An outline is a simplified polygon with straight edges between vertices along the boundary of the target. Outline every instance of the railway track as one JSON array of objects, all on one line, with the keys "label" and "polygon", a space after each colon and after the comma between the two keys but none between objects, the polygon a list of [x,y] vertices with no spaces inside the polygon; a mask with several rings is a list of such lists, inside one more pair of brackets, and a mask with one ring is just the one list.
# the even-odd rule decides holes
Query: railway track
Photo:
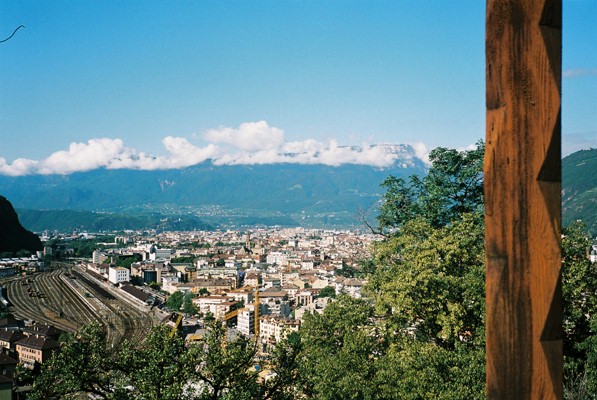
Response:
[{"label": "railway track", "polygon": [[17,318],[36,321],[37,323],[50,324],[69,332],[74,332],[82,326],[94,321],[100,323],[106,331],[106,339],[108,347],[116,347],[125,340],[132,342],[142,341],[155,322],[152,316],[114,295],[117,289],[108,290],[93,278],[84,276],[82,272],[76,272],[71,269],[71,273],[76,279],[70,278],[61,270],[40,273],[24,278],[13,279],[4,283],[6,289],[7,299],[12,305],[10,310]]},{"label": "railway track", "polygon": [[77,328],[73,324],[66,320],[61,318],[53,318],[47,315],[44,311],[41,302],[41,298],[30,296],[26,288],[34,288],[33,280],[25,286],[21,284],[22,280],[16,280],[6,284],[6,288],[8,300],[12,304],[11,311],[17,318],[29,320],[44,324],[52,324],[61,329],[68,331],[72,331]]}]

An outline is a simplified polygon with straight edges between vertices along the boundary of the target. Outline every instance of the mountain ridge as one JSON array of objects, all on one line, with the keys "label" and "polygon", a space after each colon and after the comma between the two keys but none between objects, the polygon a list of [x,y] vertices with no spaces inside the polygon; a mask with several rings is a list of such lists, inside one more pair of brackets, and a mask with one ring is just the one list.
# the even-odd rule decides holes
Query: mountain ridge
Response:
[{"label": "mountain ridge", "polygon": [[[382,190],[379,185],[390,174],[400,177],[425,174],[427,166],[420,159],[409,157],[410,164],[397,160],[389,169],[351,164],[332,166],[317,164],[291,164],[216,165],[206,162],[182,169],[145,171],[135,170],[100,169],[64,175],[10,177],[0,176],[0,193],[10,197],[18,209],[21,218],[32,230],[59,229],[121,229],[128,224],[131,228],[174,229],[203,229],[259,225],[327,227],[363,227],[359,213],[374,215]],[[597,148],[573,153],[562,160],[562,197],[563,224],[567,225],[578,218],[585,221],[592,234],[597,233]],[[43,213],[38,210],[54,210]]]},{"label": "mountain ridge", "polygon": [[[19,177],[0,176],[0,193],[11,197],[25,220],[38,230],[50,229],[49,219],[32,210],[66,210],[92,212],[109,212],[121,220],[126,216],[139,216],[154,213],[164,218],[181,218],[185,215],[194,215],[197,225],[234,226],[237,220],[242,225],[257,224],[291,226],[302,224],[317,226],[354,226],[359,224],[357,211],[371,209],[379,198],[381,191],[379,184],[390,174],[399,176],[420,175],[426,173],[426,163],[409,155],[409,159],[400,159],[390,167],[383,168],[354,164],[345,164],[338,166],[287,163],[242,165],[217,165],[207,162],[181,169],[147,171],[118,169],[101,169],[64,175],[31,175]],[[106,226],[107,216],[86,215],[84,219],[87,226]],[[104,221],[98,224],[90,221],[99,219]],[[66,219],[73,219],[72,213]]]}]

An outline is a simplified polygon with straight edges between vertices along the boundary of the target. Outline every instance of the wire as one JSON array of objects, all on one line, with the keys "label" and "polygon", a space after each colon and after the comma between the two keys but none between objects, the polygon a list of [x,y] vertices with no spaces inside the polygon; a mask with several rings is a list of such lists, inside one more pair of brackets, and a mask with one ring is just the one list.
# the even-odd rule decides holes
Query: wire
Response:
[{"label": "wire", "polygon": [[24,28],[25,26],[23,25],[21,25],[17,27],[9,37],[3,40],[0,40],[0,44],[1,43],[5,42],[12,38],[15,34],[20,28]]}]

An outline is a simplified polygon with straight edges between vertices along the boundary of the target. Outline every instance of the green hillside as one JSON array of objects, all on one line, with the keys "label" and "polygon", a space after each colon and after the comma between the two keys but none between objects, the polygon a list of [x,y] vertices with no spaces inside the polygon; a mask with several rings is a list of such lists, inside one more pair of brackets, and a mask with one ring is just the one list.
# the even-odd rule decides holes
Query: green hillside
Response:
[{"label": "green hillside", "polygon": [[113,231],[131,229],[136,230],[153,229],[174,231],[179,230],[212,230],[213,226],[192,215],[176,216],[165,216],[157,213],[135,214],[122,214],[67,210],[44,210],[18,209],[17,211],[22,222],[31,229],[38,232],[46,230],[57,230],[63,232],[75,230],[108,231]]},{"label": "green hillside", "polygon": [[587,225],[592,235],[597,235],[597,149],[592,149],[588,150],[582,150],[565,157],[562,162],[562,201],[563,225],[566,226],[571,222],[579,219],[584,221]]},{"label": "green hillside", "polygon": [[[85,229],[95,231],[129,229],[158,229],[185,230],[262,225],[330,227],[362,226],[357,216],[359,210],[373,210],[380,198],[380,184],[390,174],[399,177],[425,173],[423,166],[417,165],[413,168],[402,168],[398,166],[385,170],[362,166],[347,165],[339,167],[310,165],[215,166],[208,163],[185,169],[162,171],[100,170],[63,176],[0,177],[0,193],[11,198],[24,225],[35,231]],[[592,235],[597,235],[597,149],[579,151],[562,159],[562,174],[563,226],[579,219],[585,221]]]}]

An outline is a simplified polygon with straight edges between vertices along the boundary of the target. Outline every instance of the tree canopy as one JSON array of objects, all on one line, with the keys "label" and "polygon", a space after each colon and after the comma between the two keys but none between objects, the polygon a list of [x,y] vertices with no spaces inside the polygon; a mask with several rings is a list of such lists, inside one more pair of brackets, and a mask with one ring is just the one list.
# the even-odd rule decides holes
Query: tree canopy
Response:
[{"label": "tree canopy", "polygon": [[478,142],[475,149],[462,151],[440,147],[431,151],[429,155],[431,166],[426,176],[422,178],[414,175],[407,179],[390,176],[380,184],[385,190],[377,219],[380,233],[390,229],[399,229],[407,222],[420,217],[434,227],[444,226],[465,213],[479,212],[483,202],[483,180],[482,171],[485,146],[483,142]]}]

